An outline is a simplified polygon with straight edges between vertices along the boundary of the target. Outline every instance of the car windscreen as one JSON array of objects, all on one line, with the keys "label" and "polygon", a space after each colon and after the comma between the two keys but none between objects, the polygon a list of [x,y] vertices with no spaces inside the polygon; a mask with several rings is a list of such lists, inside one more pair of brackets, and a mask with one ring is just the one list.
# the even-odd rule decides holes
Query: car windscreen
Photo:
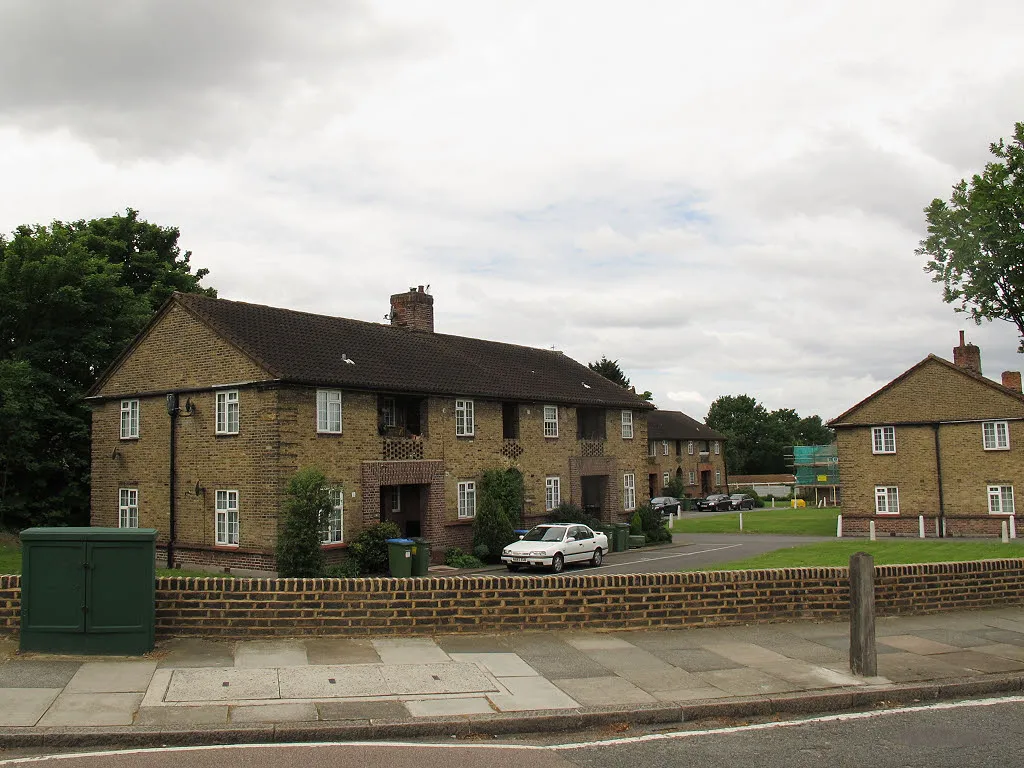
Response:
[{"label": "car windscreen", "polygon": [[537,527],[530,530],[523,538],[524,541],[560,541],[563,539],[566,529],[565,527],[554,526],[556,527]]}]

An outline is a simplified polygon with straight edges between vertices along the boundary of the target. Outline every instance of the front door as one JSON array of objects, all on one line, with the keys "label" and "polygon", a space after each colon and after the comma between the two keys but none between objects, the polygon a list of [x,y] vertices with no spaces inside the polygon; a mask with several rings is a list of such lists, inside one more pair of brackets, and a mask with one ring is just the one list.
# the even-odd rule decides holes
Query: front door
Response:
[{"label": "front door", "polygon": [[700,473],[700,477],[701,495],[706,497],[708,495],[712,492],[711,475],[711,470],[702,470]]}]

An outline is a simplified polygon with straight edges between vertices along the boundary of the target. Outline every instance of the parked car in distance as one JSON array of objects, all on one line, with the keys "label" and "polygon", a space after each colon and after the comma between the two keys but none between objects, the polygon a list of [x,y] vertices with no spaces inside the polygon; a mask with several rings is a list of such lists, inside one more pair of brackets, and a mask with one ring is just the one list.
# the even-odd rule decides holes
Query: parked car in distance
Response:
[{"label": "parked car in distance", "polygon": [[753,509],[755,505],[753,498],[746,494],[738,493],[730,496],[731,509],[736,510]]},{"label": "parked car in distance", "polygon": [[727,494],[711,494],[706,497],[695,501],[695,508],[702,511],[715,510],[728,510],[732,509],[730,498]]},{"label": "parked car in distance", "polygon": [[680,512],[681,504],[679,499],[672,497],[656,497],[651,499],[650,504],[651,508],[655,511],[660,511],[663,516],[666,516]]},{"label": "parked car in distance", "polygon": [[540,567],[549,568],[555,573],[561,573],[566,563],[587,561],[594,566],[599,566],[609,548],[607,536],[603,533],[595,531],[585,525],[573,523],[554,523],[535,526],[520,539],[504,548],[501,559],[512,573],[523,567]]}]

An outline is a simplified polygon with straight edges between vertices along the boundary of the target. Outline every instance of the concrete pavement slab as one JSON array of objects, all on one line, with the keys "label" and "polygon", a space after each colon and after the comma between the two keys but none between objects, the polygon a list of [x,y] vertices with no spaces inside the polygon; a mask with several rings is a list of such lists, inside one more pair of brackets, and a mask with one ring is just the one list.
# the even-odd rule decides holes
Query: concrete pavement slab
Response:
[{"label": "concrete pavement slab", "polygon": [[140,693],[65,693],[58,696],[51,706],[39,721],[39,726],[116,726],[131,725],[144,696]]},{"label": "concrete pavement slab", "polygon": [[371,664],[380,663],[381,660],[369,639],[345,638],[312,638],[304,641],[308,663],[312,665]]},{"label": "concrete pavement slab", "polygon": [[528,676],[537,676],[537,672],[525,662],[516,654],[512,653],[454,653],[450,655],[454,662],[477,664],[481,665],[496,678]]},{"label": "concrete pavement slab", "polygon": [[787,632],[775,634],[765,637],[758,637],[756,644],[761,647],[789,658],[815,664],[838,662],[848,658],[848,651],[843,651]]},{"label": "concrete pavement slab", "polygon": [[707,687],[673,689],[653,692],[653,696],[660,702],[678,702],[682,703],[702,700],[726,698],[730,695],[718,688],[709,686]]},{"label": "concrete pavement slab", "polygon": [[499,635],[448,635],[435,638],[436,644],[445,652],[449,654],[458,653],[485,653],[512,652],[513,648],[510,637]]},{"label": "concrete pavement slab", "polygon": [[586,706],[603,706],[621,704],[644,704],[656,702],[656,698],[650,694],[618,676],[575,679],[554,680],[550,681],[576,701]]},{"label": "concrete pavement slab", "polygon": [[617,633],[622,639],[636,646],[654,653],[660,650],[687,650],[702,649],[708,641],[708,635],[705,629],[682,629],[680,630],[662,630],[628,631]]},{"label": "concrete pavement slab", "polygon": [[834,687],[864,686],[863,679],[846,672],[838,672],[829,668],[804,662],[791,660],[789,661],[760,665],[758,669],[780,679],[797,685],[806,690],[813,690]]},{"label": "concrete pavement slab", "polygon": [[134,724],[141,726],[163,726],[167,727],[188,726],[202,726],[223,725],[228,722],[228,705],[167,706],[148,707],[143,705],[138,711]]},{"label": "concrete pavement slab", "polygon": [[697,677],[705,682],[705,687],[710,686],[720,689],[733,696],[752,696],[801,690],[801,686],[783,680],[756,669],[744,668],[745,669],[722,670],[697,673]]},{"label": "concrete pavement slab", "polygon": [[15,659],[7,662],[0,667],[0,688],[64,688],[81,667],[81,662],[30,660]]},{"label": "concrete pavement slab", "polygon": [[[398,695],[412,695],[454,693],[479,693],[497,690],[495,683],[474,664],[461,664],[449,662],[441,664],[398,665],[380,667],[385,682],[392,693]],[[532,678],[507,678],[511,680]]]},{"label": "concrete pavement slab", "polygon": [[922,655],[946,654],[958,650],[956,646],[940,643],[911,634],[895,635],[879,638],[877,642],[906,652]]},{"label": "concrete pavement slab", "polygon": [[1024,661],[1015,660],[971,650],[962,650],[953,653],[943,654],[937,658],[947,663],[969,670],[986,673],[1003,673],[1024,670]]},{"label": "concrete pavement slab", "polygon": [[562,638],[566,643],[584,652],[595,650],[608,650],[633,649],[637,647],[623,639],[607,633],[571,633]]},{"label": "concrete pavement slab", "polygon": [[935,630],[926,630],[913,633],[919,637],[931,641],[961,648],[971,648],[983,645],[989,644],[989,641],[976,635],[966,631],[947,629],[939,629]]},{"label": "concrete pavement slab", "polygon": [[424,638],[396,638],[392,639],[375,639],[371,641],[383,664],[420,664],[441,663],[450,661],[449,657],[432,639]]},{"label": "concrete pavement slab", "polygon": [[164,698],[168,702],[211,702],[241,700],[276,699],[280,696],[277,669],[201,668],[197,669],[172,669],[172,676]]},{"label": "concrete pavement slab", "polygon": [[1006,629],[980,629],[971,633],[991,643],[1009,644],[1024,647],[1024,633],[1014,631]]},{"label": "concrete pavement slab", "polygon": [[548,680],[538,677],[521,677],[519,678],[509,678],[502,683],[508,690],[509,694],[491,693],[487,697],[499,711],[508,712],[514,711],[572,709],[578,706],[577,702]]},{"label": "concrete pavement slab", "polygon": [[664,690],[704,687],[704,682],[696,674],[666,665],[664,666],[628,668],[617,670],[617,675],[651,694]]},{"label": "concrete pavement slab", "polygon": [[[848,658],[850,645],[849,630],[846,635],[837,637],[819,637],[814,642],[842,651],[847,659]],[[878,655],[900,653],[897,648],[878,642],[876,644],[876,651]]]},{"label": "concrete pavement slab", "polygon": [[971,649],[977,652],[984,653],[1018,661],[1024,661],[1024,648],[1018,646],[1007,644],[992,644],[990,645],[978,646]]},{"label": "concrete pavement slab", "polygon": [[985,628],[1003,629],[1019,633],[1024,635],[1024,617],[1021,617],[1020,613],[1015,614],[1011,613],[991,615],[987,611],[982,621]]},{"label": "concrete pavement slab", "polygon": [[584,653],[567,644],[561,642],[552,636],[528,634],[529,635],[513,635],[511,641],[514,652],[541,675],[550,679],[557,679],[607,676],[609,671]]},{"label": "concrete pavement slab", "polygon": [[784,662],[787,658],[779,653],[772,651],[750,642],[731,642],[727,641],[710,644],[706,649],[711,650],[719,655],[745,666],[751,666],[755,667],[764,664]]},{"label": "concrete pavement slab", "polygon": [[233,723],[266,723],[289,722],[305,722],[318,720],[318,714],[315,704],[307,702],[286,702],[284,703],[245,705],[232,705],[229,710],[229,720]]},{"label": "concrete pavement slab", "polygon": [[118,661],[116,662],[87,662],[82,665],[65,687],[66,693],[143,693],[149,685],[157,666],[155,661]]},{"label": "concrete pavement slab", "polygon": [[234,659],[234,666],[246,669],[263,669],[306,665],[308,662],[305,647],[301,641],[282,640],[284,641],[247,641],[238,643],[235,648]]},{"label": "concrete pavement slab", "polygon": [[490,714],[495,712],[486,697],[475,697],[473,698],[460,698],[413,700],[405,702],[409,712],[415,717],[472,715],[477,714]]},{"label": "concrete pavement slab", "polygon": [[19,726],[34,726],[44,714],[61,692],[61,688],[12,688],[0,689],[0,726],[14,727]]},{"label": "concrete pavement slab", "polygon": [[409,711],[404,703],[396,701],[329,701],[316,703],[320,720],[338,721],[351,720],[397,719],[409,717]]},{"label": "concrete pavement slab", "polygon": [[923,656],[905,652],[897,652],[892,654],[879,655],[877,660],[878,674],[891,681],[899,683],[924,681],[960,677],[966,674],[964,668],[952,665],[942,661],[942,656]]},{"label": "concrete pavement slab", "polygon": [[352,665],[350,666],[313,666],[285,668],[278,670],[281,697],[285,699],[309,698],[316,699],[380,696],[387,695],[393,692],[383,678],[381,665]]},{"label": "concrete pavement slab", "polygon": [[743,665],[705,649],[660,649],[648,648],[649,652],[664,662],[688,672],[693,672],[737,668]]},{"label": "concrete pavement slab", "polygon": [[234,665],[234,643],[196,638],[174,638],[159,644],[158,650],[164,654],[158,661],[158,668],[230,667]]}]

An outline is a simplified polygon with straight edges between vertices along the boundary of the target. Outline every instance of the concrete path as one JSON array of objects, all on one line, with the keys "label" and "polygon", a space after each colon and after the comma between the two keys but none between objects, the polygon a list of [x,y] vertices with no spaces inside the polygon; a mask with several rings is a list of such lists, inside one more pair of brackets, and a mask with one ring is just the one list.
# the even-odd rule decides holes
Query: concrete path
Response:
[{"label": "concrete path", "polygon": [[620,718],[689,717],[715,703],[752,705],[761,714],[776,707],[795,712],[801,700],[818,710],[829,693],[836,705],[890,700],[908,685],[967,692],[964,682],[980,685],[979,691],[1020,689],[1024,680],[1024,607],[877,620],[879,678],[857,678],[848,671],[848,624],[793,623],[744,627],[618,632],[526,632],[497,635],[440,635],[432,638],[346,639],[321,638],[228,642],[194,639],[169,639],[144,658],[77,658],[15,653],[13,640],[3,641],[6,660],[0,667],[0,746],[58,734],[65,740],[77,733],[116,739],[148,733],[166,741],[168,732],[190,733],[192,739],[222,739],[225,728],[292,725],[316,740],[316,728],[328,725],[423,725],[416,733],[430,733],[430,723],[450,731],[453,723],[487,722],[492,730],[533,729],[531,714],[547,718],[545,729],[579,727],[587,714],[614,712]]}]

